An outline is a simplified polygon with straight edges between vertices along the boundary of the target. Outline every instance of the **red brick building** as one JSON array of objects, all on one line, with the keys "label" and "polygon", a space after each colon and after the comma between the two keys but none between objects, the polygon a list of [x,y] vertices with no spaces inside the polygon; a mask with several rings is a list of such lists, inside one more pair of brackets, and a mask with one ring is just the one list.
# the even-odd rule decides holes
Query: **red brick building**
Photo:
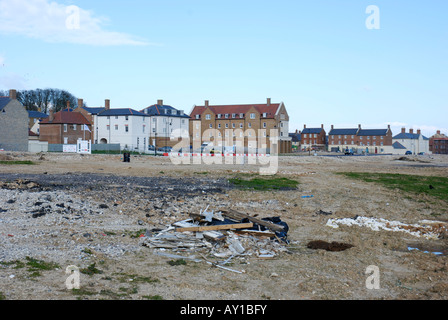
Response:
[{"label": "red brick building", "polygon": [[74,112],[72,109],[68,108],[53,114],[53,110],[50,110],[50,114],[48,118],[40,122],[40,134],[39,141],[46,141],[50,144],[76,144],[79,139],[92,141],[93,136],[92,132],[92,125],[81,112]]},{"label": "red brick building", "polygon": [[302,147],[305,151],[314,150],[325,150],[326,144],[326,133],[324,129],[324,125],[322,124],[320,128],[308,128],[304,124],[304,128],[301,132],[301,143]]},{"label": "red brick building", "polygon": [[430,137],[429,142],[429,150],[434,154],[448,154],[448,138],[445,134],[441,134],[440,130],[438,130],[436,134]]}]

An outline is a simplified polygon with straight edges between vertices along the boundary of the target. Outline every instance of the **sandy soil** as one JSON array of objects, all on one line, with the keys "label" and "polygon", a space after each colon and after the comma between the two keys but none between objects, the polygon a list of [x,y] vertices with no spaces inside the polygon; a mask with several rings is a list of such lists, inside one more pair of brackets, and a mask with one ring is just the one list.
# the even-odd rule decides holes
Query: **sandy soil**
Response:
[{"label": "sandy soil", "polygon": [[[448,299],[448,260],[446,255],[448,243],[446,238],[428,239],[399,231],[375,231],[367,227],[341,225],[337,229],[327,225],[328,220],[358,216],[378,218],[410,224],[425,220],[448,222],[448,212],[444,205],[436,201],[425,201],[373,184],[349,179],[335,173],[347,171],[372,172],[388,172],[448,177],[448,157],[438,156],[411,157],[413,161],[400,161],[398,156],[340,157],[310,156],[284,156],[279,158],[278,176],[283,176],[300,181],[298,189],[290,191],[244,191],[232,189],[225,181],[242,173],[257,174],[261,166],[245,164],[190,164],[174,165],[168,157],[132,156],[130,163],[124,163],[118,155],[26,154],[3,154],[5,158],[36,161],[37,165],[0,165],[0,181],[6,183],[20,178],[35,181],[46,188],[34,189],[0,189],[0,243],[3,251],[0,255],[0,295],[6,300],[143,299],[187,300],[211,299],[222,300],[266,300],[439,299]],[[203,260],[199,262],[187,260],[186,264],[170,265],[173,259],[158,255],[155,249],[141,245],[140,233],[145,230],[164,229],[172,223],[188,218],[190,213],[198,213],[208,205],[211,211],[229,208],[260,217],[279,217],[289,225],[288,245],[272,259],[262,259],[252,254],[233,258],[228,267],[242,274],[214,267]],[[94,266],[98,272],[91,275],[81,273],[80,291],[67,290],[65,268],[70,265],[85,268]],[[38,276],[32,276],[26,267],[18,268],[17,260],[27,263],[26,256],[57,264],[57,268],[41,271]],[[351,248],[341,251],[330,251],[308,248],[307,243],[317,240],[350,244]],[[29,214],[36,202],[48,202],[51,212],[36,218]],[[205,249],[183,251],[175,254],[215,260]],[[379,288],[370,288],[372,265],[379,271]],[[56,212],[56,205],[60,205],[61,211]],[[310,198],[301,198],[305,195],[314,195]],[[421,250],[408,250],[410,246]]]}]

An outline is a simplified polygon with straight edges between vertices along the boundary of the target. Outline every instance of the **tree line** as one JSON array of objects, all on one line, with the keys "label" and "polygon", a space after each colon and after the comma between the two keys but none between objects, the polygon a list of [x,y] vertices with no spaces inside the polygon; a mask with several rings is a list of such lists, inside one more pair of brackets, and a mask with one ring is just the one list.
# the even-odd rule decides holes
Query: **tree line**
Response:
[{"label": "tree line", "polygon": [[[72,109],[76,108],[78,104],[78,99],[72,94],[68,91],[54,88],[49,88],[45,89],[23,90],[17,91],[17,100],[23,104],[27,110],[34,111],[40,111],[48,114],[51,107],[55,113],[67,107],[67,102],[69,102]],[[9,91],[4,91],[0,90],[0,96],[9,96]],[[85,102],[83,106],[86,106]]]}]

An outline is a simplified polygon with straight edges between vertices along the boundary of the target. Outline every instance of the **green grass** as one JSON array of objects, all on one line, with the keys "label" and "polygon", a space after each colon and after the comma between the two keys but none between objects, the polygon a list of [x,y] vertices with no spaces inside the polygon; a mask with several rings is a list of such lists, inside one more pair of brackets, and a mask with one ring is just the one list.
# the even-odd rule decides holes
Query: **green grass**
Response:
[{"label": "green grass", "polygon": [[9,165],[35,165],[36,163],[32,161],[28,160],[21,161],[17,160],[2,160],[1,159],[0,164]]},{"label": "green grass", "polygon": [[[426,176],[408,175],[402,174],[376,173],[342,172],[344,173],[338,173],[350,178],[357,179],[367,182],[372,182],[380,184],[387,188],[396,189],[415,195],[426,195],[448,202],[448,177]],[[434,188],[430,188],[431,185]]]},{"label": "green grass", "polygon": [[296,189],[299,183],[298,181],[286,178],[274,177],[264,178],[258,177],[250,179],[245,179],[235,178],[229,179],[229,182],[235,186],[242,189],[248,189],[264,191],[271,190],[292,190]]}]

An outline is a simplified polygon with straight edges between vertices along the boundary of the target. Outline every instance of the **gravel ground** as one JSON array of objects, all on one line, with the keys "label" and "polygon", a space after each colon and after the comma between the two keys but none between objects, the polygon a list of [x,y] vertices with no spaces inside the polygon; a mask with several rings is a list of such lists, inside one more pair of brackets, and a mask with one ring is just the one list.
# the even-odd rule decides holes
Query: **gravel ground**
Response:
[{"label": "gravel ground", "polygon": [[[437,239],[428,239],[399,231],[373,230],[367,227],[340,225],[337,229],[327,225],[329,219],[369,217],[412,224],[425,220],[447,222],[446,204],[430,201],[420,201],[394,190],[345,178],[334,173],[344,171],[405,173],[409,174],[447,176],[448,157],[439,156],[411,157],[404,161],[395,156],[347,157],[305,156],[280,156],[277,175],[300,181],[298,190],[261,192],[236,190],[228,182],[228,178],[243,175],[256,175],[259,171],[259,165],[193,164],[173,165],[168,158],[148,156],[133,156],[130,163],[123,163],[118,155],[31,154],[11,153],[2,155],[15,160],[33,160],[37,165],[0,165],[0,297],[10,300],[37,300],[114,299],[136,300],[149,299],[182,300],[319,300],[400,299],[444,300],[448,298],[447,239],[443,236]],[[226,267],[237,272],[215,267],[205,261],[217,261],[208,248],[183,250],[174,253],[201,261],[179,260],[160,255],[160,252],[173,254],[171,250],[162,251],[141,245],[144,233],[164,230],[173,223],[186,219],[193,213],[197,214],[208,206],[215,211],[231,208],[258,217],[279,217],[289,225],[288,242],[272,259],[263,259],[254,255],[235,256]],[[79,291],[66,288],[66,267],[71,265],[82,269]],[[330,251],[307,246],[312,241],[345,244],[344,251]],[[378,288],[368,288],[373,270],[378,270]],[[36,260],[53,267],[36,271],[29,262]]]}]

